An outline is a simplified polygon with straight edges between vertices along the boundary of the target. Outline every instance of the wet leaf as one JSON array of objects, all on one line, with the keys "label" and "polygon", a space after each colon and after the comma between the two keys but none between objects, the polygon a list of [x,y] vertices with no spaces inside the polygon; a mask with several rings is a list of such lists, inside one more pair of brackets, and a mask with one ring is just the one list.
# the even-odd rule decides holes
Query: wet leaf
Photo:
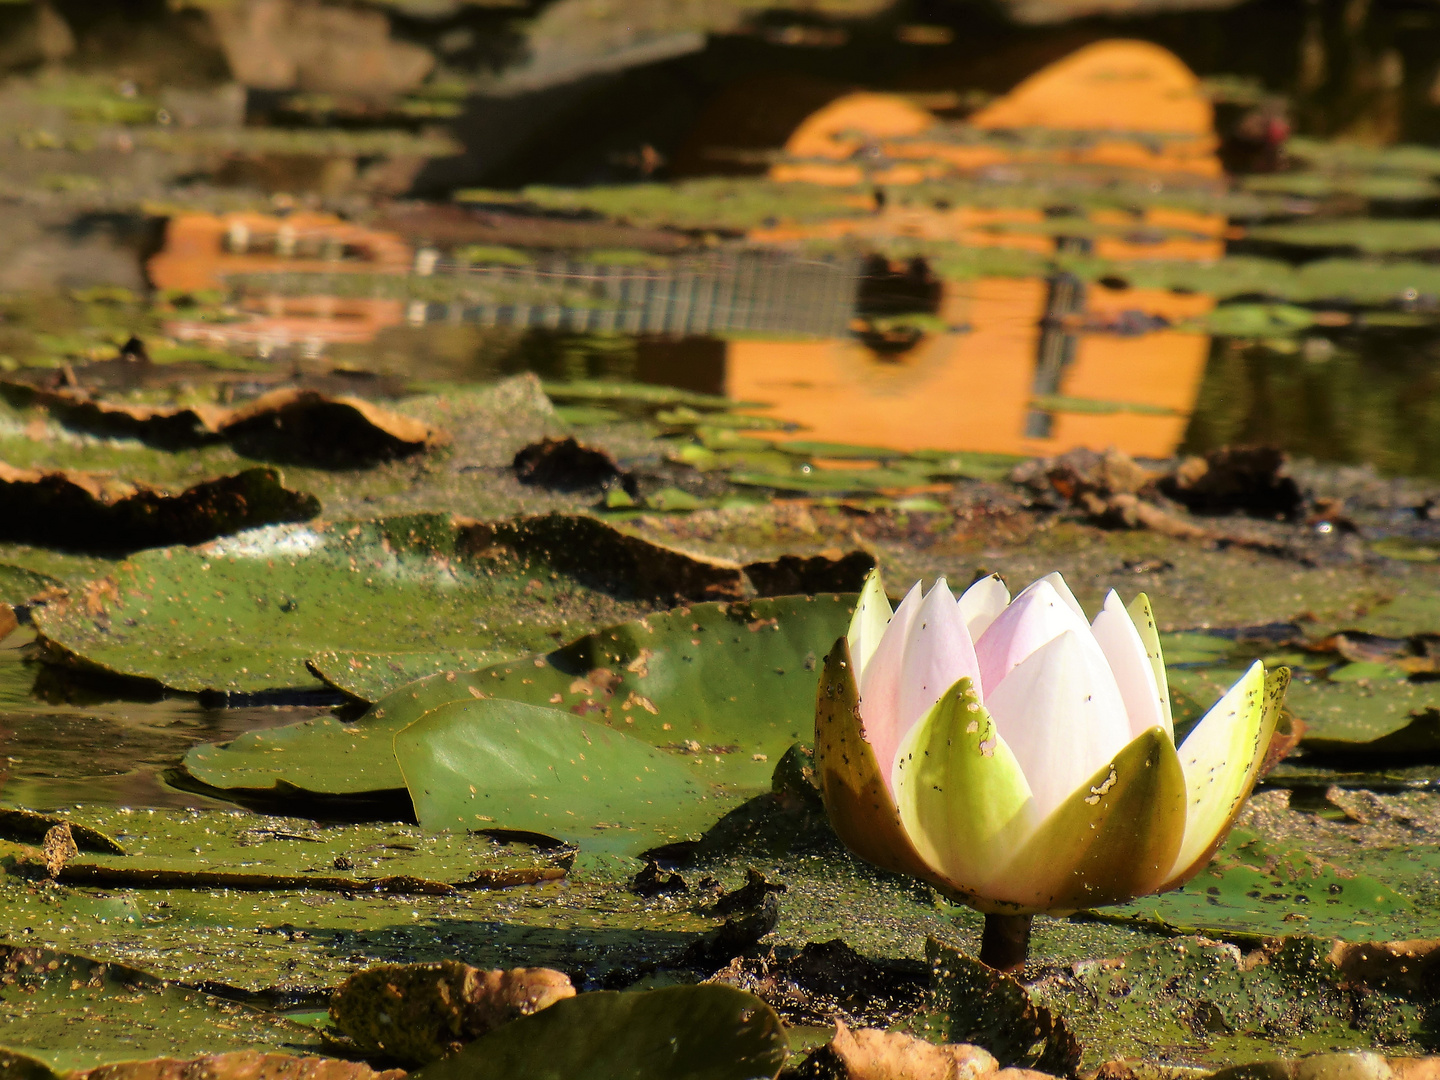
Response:
[{"label": "wet leaf", "polygon": [[695,777],[706,784],[722,782],[737,790],[764,791],[783,752],[812,731],[819,660],[848,626],[853,595],[764,599],[746,603],[706,603],[653,615],[591,634],[547,655],[498,664],[472,672],[439,674],[391,693],[353,725],[329,717],[242,736],[227,744],[196,747],[183,762],[189,777],[211,788],[283,797],[298,790],[324,795],[353,795],[405,787],[390,744],[394,734],[441,705],[492,698],[560,708],[687,759]]},{"label": "wet leaf", "polygon": [[337,1027],[365,1052],[412,1065],[432,1062],[516,1018],[533,1014],[576,993],[567,975],[546,967],[486,971],[451,960],[431,964],[377,965],[351,976],[338,988],[330,1004],[330,1016]]},{"label": "wet leaf", "polygon": [[[568,857],[548,857],[523,847],[499,846],[482,835],[463,832],[427,835],[411,826],[394,824],[318,826],[300,819],[268,818],[231,811],[150,810],[143,813],[93,809],[70,815],[101,826],[123,842],[123,849],[97,828],[60,820],[45,833],[44,843],[59,829],[70,830],[89,850],[70,854],[50,876],[70,885],[171,889],[230,889],[242,891],[313,890],[443,895],[462,889],[500,888],[564,878]],[[49,869],[48,860],[22,851],[12,855],[12,870]],[[97,849],[96,838],[108,840],[114,850]]]},{"label": "wet leaf", "polygon": [[171,985],[135,969],[44,949],[0,945],[0,1047],[32,1057],[58,1072],[161,1057],[179,1058],[249,1048],[271,1051],[319,1051],[320,1039],[314,1031],[279,1017],[193,990]]},{"label": "wet leaf", "polygon": [[0,564],[0,602],[9,605],[21,604],[48,590],[60,587],[61,583],[56,579],[21,567]]},{"label": "wet leaf", "polygon": [[777,1075],[789,1051],[784,1029],[771,1009],[756,996],[721,985],[679,986],[637,993],[598,991],[566,999],[534,1015],[513,1022],[416,1075],[422,1080],[563,1080],[584,1076],[588,1080],[759,1080]]},{"label": "wet leaf", "polygon": [[558,637],[651,607],[657,600],[738,592],[740,568],[699,559],[625,534],[591,518],[554,516],[488,524],[459,521],[437,514],[365,522],[277,527],[198,547],[143,552],[38,613],[35,623],[51,647],[84,666],[146,679],[180,690],[246,692],[317,685],[305,661],[318,652],[444,651],[496,659],[545,648]]},{"label": "wet leaf", "polygon": [[332,397],[315,391],[295,388],[274,391],[228,413],[217,427],[240,453],[256,459],[334,467],[362,465],[406,456],[448,443],[450,435],[438,428],[360,398],[344,396]]},{"label": "wet leaf", "polygon": [[696,838],[737,800],[720,798],[679,755],[668,754],[633,736],[557,709],[498,699],[452,703],[430,711],[395,736],[395,752],[422,827],[431,830],[500,828],[539,833],[578,843],[588,851],[637,853],[669,843]]},{"label": "wet leaf", "polygon": [[931,937],[926,944],[926,955],[931,967],[932,1013],[924,1023],[927,1035],[945,1042],[973,1044],[991,1052],[1003,1068],[1018,1067],[1064,1076],[1073,1074],[1081,1059],[1081,1047],[1061,1013],[1035,1001],[1018,981]]},{"label": "wet leaf", "polygon": [[175,495],[143,484],[133,484],[96,474],[11,468],[0,461],[0,540],[54,544],[73,550],[121,551],[175,544],[194,544],[261,526],[310,520],[320,512],[320,502],[312,495],[287,489],[277,469],[256,468],[196,484]]},{"label": "wet leaf", "polygon": [[1181,888],[1158,896],[1144,897],[1108,910],[1133,918],[1156,920],[1188,932],[1274,936],[1299,933],[1358,941],[1415,936],[1425,916],[1408,898],[1407,879],[1416,873],[1404,855],[1397,856],[1407,875],[1377,881],[1375,867],[1350,860],[1341,868],[1308,853],[1267,842],[1244,830],[1235,830],[1207,868]]},{"label": "wet leaf", "polygon": [[1284,1053],[1295,1054],[1334,1049],[1406,1046],[1420,1033],[1420,1018],[1415,1003],[1348,986],[1328,956],[1328,942],[1291,937],[1264,952],[1243,956],[1235,946],[1193,937],[1144,945],[1117,958],[1083,963],[1042,978],[1030,987],[1031,997],[1065,1016],[1083,1047],[1081,1065],[1092,1068],[1109,1057],[1136,1057],[1174,1064],[1213,1067]]}]

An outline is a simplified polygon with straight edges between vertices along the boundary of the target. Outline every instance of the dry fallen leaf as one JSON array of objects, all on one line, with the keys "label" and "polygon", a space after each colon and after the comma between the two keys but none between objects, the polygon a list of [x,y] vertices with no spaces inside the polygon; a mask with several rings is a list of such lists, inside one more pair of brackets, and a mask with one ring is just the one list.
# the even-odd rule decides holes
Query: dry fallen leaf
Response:
[{"label": "dry fallen leaf", "polygon": [[148,1061],[117,1063],[65,1074],[65,1080],[403,1080],[406,1073],[401,1069],[376,1070],[363,1063],[323,1057],[296,1057],[253,1050],[244,1050],[189,1059],[162,1058]]},{"label": "dry fallen leaf", "polygon": [[79,850],[73,837],[70,825],[62,822],[47,829],[42,842],[42,852],[48,874],[52,879],[57,877],[70,859],[79,856]]},{"label": "dry fallen leaf", "polygon": [[[837,1021],[835,1035],[826,1048],[839,1063],[847,1080],[978,1080],[998,1073],[998,1061],[987,1050],[968,1044],[934,1044],[906,1033],[869,1028],[852,1031],[843,1022]],[[1018,1070],[1006,1070],[1007,1075]]]},{"label": "dry fallen leaf", "polygon": [[349,977],[336,992],[331,1005],[331,1019],[367,1053],[381,1053],[398,1061],[421,1063],[433,1061],[513,1019],[539,1011],[576,993],[566,974],[546,968],[518,968],[507,971],[483,970],[449,960],[440,962],[405,965],[376,965]]}]

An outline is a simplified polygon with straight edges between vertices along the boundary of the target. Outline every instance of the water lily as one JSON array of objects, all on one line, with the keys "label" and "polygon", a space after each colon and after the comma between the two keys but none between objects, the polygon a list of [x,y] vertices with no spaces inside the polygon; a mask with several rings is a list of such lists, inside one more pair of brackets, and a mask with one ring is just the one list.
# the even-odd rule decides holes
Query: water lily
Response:
[{"label": "water lily", "polygon": [[1127,608],[1112,590],[1091,622],[1058,573],[1037,580],[1012,600],[998,576],[982,578],[956,599],[942,578],[925,594],[917,583],[892,613],[877,571],[867,581],[847,636],[828,655],[817,701],[816,766],[830,820],[851,851],[875,865],[926,880],[946,895],[988,914],[987,931],[1020,933],[1002,919],[1020,916],[1026,938],[1030,916],[1117,902],[1179,886],[1200,870],[1222,842],[1257,778],[1279,715],[1289,671],[1254,663],[1177,746],[1160,643],[1149,601],[1142,593]]}]

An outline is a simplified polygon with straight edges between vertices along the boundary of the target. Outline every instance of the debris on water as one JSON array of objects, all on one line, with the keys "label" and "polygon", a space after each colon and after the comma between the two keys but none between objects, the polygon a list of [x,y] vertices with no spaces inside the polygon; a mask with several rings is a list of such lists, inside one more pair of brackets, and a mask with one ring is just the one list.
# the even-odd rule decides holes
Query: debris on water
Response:
[{"label": "debris on water", "polygon": [[635,493],[634,481],[622,472],[614,458],[607,451],[579,443],[575,438],[568,436],[562,439],[548,438],[524,447],[515,454],[513,466],[517,479],[524,483],[566,492],[602,488],[617,484],[633,497]]}]

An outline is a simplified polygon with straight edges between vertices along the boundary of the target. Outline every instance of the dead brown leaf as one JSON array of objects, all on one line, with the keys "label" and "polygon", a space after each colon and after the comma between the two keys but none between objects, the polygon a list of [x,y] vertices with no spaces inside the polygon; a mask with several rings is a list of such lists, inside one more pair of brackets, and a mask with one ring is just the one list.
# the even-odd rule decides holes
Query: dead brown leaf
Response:
[{"label": "dead brown leaf", "polygon": [[523,968],[486,971],[450,960],[433,963],[374,966],[349,977],[336,992],[330,1008],[332,1021],[366,1053],[381,1053],[396,1060],[418,1064],[433,1061],[513,1019],[538,1011],[576,993],[566,974],[546,968]]},{"label": "dead brown leaf", "polygon": [[253,1050],[244,1050],[189,1059],[162,1058],[148,1061],[116,1063],[65,1074],[65,1080],[403,1080],[406,1071],[398,1069],[376,1070],[364,1063],[321,1057],[296,1057]]},{"label": "dead brown leaf", "polygon": [[[19,469],[0,462],[0,538],[22,542],[63,545],[86,550],[120,551],[175,544],[193,544],[261,525],[309,520],[320,511],[320,503],[314,496],[285,488],[281,474],[273,468],[256,468],[202,482],[176,494],[97,473]],[[103,609],[103,599],[86,594],[86,608],[93,616]]]},{"label": "dead brown leaf", "polygon": [[69,860],[79,855],[79,850],[68,823],[59,823],[47,830],[42,841],[42,853],[49,877],[53,879],[59,875]]},{"label": "dead brown leaf", "polygon": [[979,1047],[966,1044],[937,1045],[903,1032],[864,1028],[853,1031],[837,1019],[835,1035],[821,1053],[827,1052],[839,1067],[836,1072],[847,1080],[978,1080],[982,1077],[990,1077],[999,1072],[998,1062],[989,1052]]},{"label": "dead brown leaf", "polygon": [[4,639],[18,628],[18,619],[13,608],[8,604],[0,603],[0,640]]}]

